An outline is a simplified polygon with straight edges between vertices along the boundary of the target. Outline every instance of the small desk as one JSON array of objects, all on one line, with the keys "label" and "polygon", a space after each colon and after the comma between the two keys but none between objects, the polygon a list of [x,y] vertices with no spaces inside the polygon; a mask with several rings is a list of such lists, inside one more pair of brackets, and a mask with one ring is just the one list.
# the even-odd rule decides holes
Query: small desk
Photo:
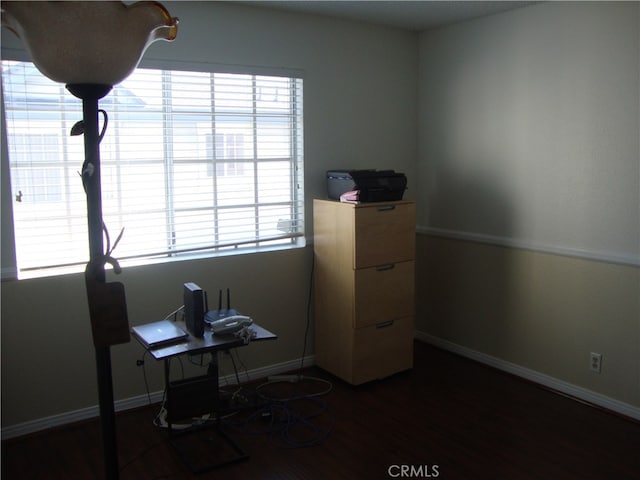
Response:
[{"label": "small desk", "polygon": [[[157,360],[166,360],[177,355],[190,354],[210,353],[227,350],[245,345],[244,340],[231,335],[225,335],[219,336],[213,335],[209,328],[205,328],[204,336],[200,338],[194,336],[190,334],[185,341],[154,349],[148,349],[148,352]],[[278,339],[276,335],[254,323],[249,327],[256,332],[256,336],[249,343],[257,341],[270,340]],[[176,326],[180,327],[186,332],[188,332],[184,321],[176,321]],[[134,334],[133,336],[139,340]]]},{"label": "small desk", "polygon": [[[167,423],[170,441],[190,468],[196,473],[248,458],[248,455],[220,430],[219,418],[216,414],[216,432],[232,450],[232,455],[228,455],[221,461],[203,464],[200,456],[212,453],[185,440],[183,436],[194,430],[190,429],[174,434],[172,426],[176,421],[213,412],[218,413],[219,403],[218,352],[244,346],[256,341],[273,340],[277,339],[276,335],[254,323],[250,328],[257,334],[247,344],[243,338],[238,338],[233,335],[213,335],[210,329],[205,327],[204,336],[199,338],[191,335],[181,342],[153,349],[146,348],[143,342],[134,334],[133,335],[157,361],[163,360],[166,394]],[[185,354],[193,355],[210,354],[211,358],[206,375],[170,382],[170,359]],[[183,321],[177,321],[176,325],[186,332],[188,331]]]}]

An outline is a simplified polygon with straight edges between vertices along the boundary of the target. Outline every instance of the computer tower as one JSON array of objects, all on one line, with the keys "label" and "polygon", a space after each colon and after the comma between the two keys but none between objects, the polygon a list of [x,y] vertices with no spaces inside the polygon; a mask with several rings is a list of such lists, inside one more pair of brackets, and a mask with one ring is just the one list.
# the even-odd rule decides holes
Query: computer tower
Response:
[{"label": "computer tower", "polygon": [[184,308],[185,322],[188,332],[197,337],[202,337],[204,334],[204,327],[205,305],[204,292],[199,286],[192,282],[184,283]]},{"label": "computer tower", "polygon": [[214,412],[218,409],[218,379],[217,375],[203,375],[197,377],[171,382],[167,391],[167,421],[173,423]]}]

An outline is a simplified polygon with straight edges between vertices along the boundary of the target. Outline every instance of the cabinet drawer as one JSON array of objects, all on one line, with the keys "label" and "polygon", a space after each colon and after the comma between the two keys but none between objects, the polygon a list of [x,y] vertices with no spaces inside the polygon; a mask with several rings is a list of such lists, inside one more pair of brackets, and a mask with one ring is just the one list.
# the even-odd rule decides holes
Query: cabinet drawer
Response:
[{"label": "cabinet drawer", "polygon": [[370,326],[355,330],[354,335],[353,362],[353,383],[358,384],[388,376],[394,373],[413,368],[413,338],[414,324],[413,317],[406,317],[383,324]]},{"label": "cabinet drawer", "polygon": [[415,203],[384,203],[355,207],[354,244],[354,268],[363,268],[393,262],[400,262],[414,259],[415,243]]},{"label": "cabinet drawer", "polygon": [[355,270],[354,305],[353,319],[355,328],[378,324],[385,321],[414,315],[414,261],[408,261]]}]

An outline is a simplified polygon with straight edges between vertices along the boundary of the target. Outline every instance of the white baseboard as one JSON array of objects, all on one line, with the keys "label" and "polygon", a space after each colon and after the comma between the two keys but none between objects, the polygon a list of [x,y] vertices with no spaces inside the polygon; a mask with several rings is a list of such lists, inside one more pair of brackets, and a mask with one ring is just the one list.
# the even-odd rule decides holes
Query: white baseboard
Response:
[{"label": "white baseboard", "polygon": [[[2,428],[0,439],[4,440],[88,419],[99,417],[99,406],[94,406],[30,421]],[[241,381],[251,381],[286,372],[294,371],[302,366],[307,367],[315,365],[315,355],[304,356],[304,362],[298,359],[258,368],[244,372],[240,376]],[[123,411],[148,405],[150,399],[153,404],[162,401],[164,391],[157,391],[152,393],[115,401],[114,405],[115,411]],[[228,375],[220,378],[220,385],[231,385],[237,383],[235,375]]]},{"label": "white baseboard", "polygon": [[[583,401],[640,421],[640,408],[628,404],[589,390],[538,372],[431,335],[425,332],[415,331],[416,339],[454,353],[526,379]],[[1,437],[4,440],[96,417],[100,414],[98,405],[22,423],[2,428]],[[301,365],[301,358],[289,361],[250,370],[242,374],[241,380],[255,380],[295,370]],[[115,411],[122,411],[147,405],[150,397],[152,403],[161,402],[163,395],[163,390],[152,393],[115,401]],[[235,375],[228,375],[220,378],[221,384],[236,384]],[[309,355],[304,358],[302,365],[306,367],[315,365],[315,355]]]},{"label": "white baseboard", "polygon": [[424,332],[416,331],[414,335],[416,339],[440,348],[523,378],[588,403],[640,421],[640,408],[634,406],[592,391],[524,367],[451,342]]}]

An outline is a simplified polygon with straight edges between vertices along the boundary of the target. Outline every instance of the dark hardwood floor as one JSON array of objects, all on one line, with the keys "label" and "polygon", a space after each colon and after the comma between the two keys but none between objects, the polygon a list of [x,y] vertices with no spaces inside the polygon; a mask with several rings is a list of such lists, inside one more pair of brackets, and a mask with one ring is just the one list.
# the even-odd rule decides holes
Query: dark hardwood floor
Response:
[{"label": "dark hardwood floor", "polygon": [[[318,397],[274,403],[272,408],[259,411],[248,409],[224,420],[224,431],[248,453],[249,459],[194,475],[168,440],[167,431],[152,425],[159,405],[116,414],[120,479],[160,479],[205,478],[238,479],[364,479],[405,478],[542,480],[640,479],[640,424],[549,391],[515,377],[424,344],[416,342],[414,370],[359,387],[351,387],[315,368],[304,373],[333,381],[331,393]],[[102,453],[97,419],[2,442],[2,479],[86,479],[103,478]],[[192,462],[226,458],[228,449],[211,428],[175,438],[179,445],[195,453]],[[280,398],[322,391],[326,386],[316,381],[297,384],[273,384],[259,389],[263,394]],[[243,393],[249,398],[256,385],[247,386]]]}]

